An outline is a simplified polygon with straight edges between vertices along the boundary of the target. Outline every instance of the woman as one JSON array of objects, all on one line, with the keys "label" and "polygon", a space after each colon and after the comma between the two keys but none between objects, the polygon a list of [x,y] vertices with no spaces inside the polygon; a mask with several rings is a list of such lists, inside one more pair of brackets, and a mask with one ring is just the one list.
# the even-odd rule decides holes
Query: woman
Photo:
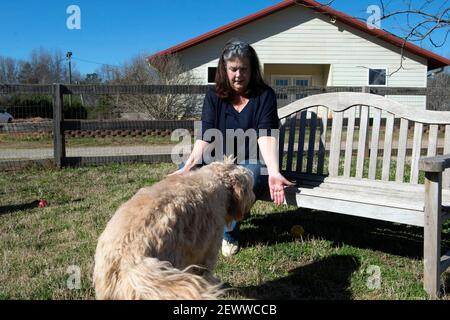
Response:
[{"label": "woman", "polygon": [[[294,185],[280,174],[278,160],[278,146],[276,138],[270,135],[270,129],[278,129],[279,122],[275,92],[264,81],[261,74],[259,60],[255,51],[250,45],[239,40],[231,40],[225,46],[220,56],[215,81],[217,86],[206,94],[202,112],[202,135],[196,140],[193,150],[182,168],[172,174],[183,174],[195,167],[197,163],[202,163],[202,156],[207,147],[212,141],[206,137],[205,133],[212,128],[222,132],[224,149],[237,139],[233,132],[254,130],[256,141],[247,140],[231,150],[227,150],[226,154],[233,154],[244,161],[237,163],[248,168],[253,172],[254,182],[254,191],[256,196],[260,195],[268,185],[271,197],[275,204],[280,205],[284,202],[284,186]],[[239,249],[239,223],[235,223],[230,227],[225,227],[222,248],[222,255],[227,256],[235,255]],[[261,174],[262,165],[256,157],[250,155],[250,148],[257,145],[267,168],[268,177]]]}]

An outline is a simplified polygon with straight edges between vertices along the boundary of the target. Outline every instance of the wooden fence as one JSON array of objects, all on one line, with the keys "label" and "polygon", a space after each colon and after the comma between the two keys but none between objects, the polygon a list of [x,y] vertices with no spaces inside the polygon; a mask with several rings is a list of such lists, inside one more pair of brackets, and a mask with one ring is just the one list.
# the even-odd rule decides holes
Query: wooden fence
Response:
[{"label": "wooden fence", "polygon": [[[53,136],[54,162],[57,167],[61,167],[65,165],[77,163],[101,163],[116,162],[119,158],[113,156],[111,157],[96,157],[96,159],[73,159],[66,157],[66,153],[64,131],[74,127],[78,127],[82,124],[71,121],[65,121],[63,115],[63,96],[79,94],[99,95],[122,94],[205,94],[210,87],[207,85],[179,85],[175,86],[169,85],[65,85],[61,84],[43,85],[0,84],[0,94],[6,95],[17,94],[31,94],[48,95],[52,97],[53,105]],[[341,87],[273,87],[277,93],[305,93],[309,95],[330,92],[363,92],[384,95],[408,95],[412,96],[417,95],[427,96],[430,91],[426,88],[400,87]],[[131,129],[135,128],[135,121],[123,121],[120,128],[127,129]],[[131,162],[135,162],[139,155],[133,155],[128,158]],[[127,158],[120,158],[121,162],[126,162]],[[151,161],[150,156],[145,159]],[[157,160],[162,160],[160,155]],[[165,158],[167,161],[171,156]]]}]

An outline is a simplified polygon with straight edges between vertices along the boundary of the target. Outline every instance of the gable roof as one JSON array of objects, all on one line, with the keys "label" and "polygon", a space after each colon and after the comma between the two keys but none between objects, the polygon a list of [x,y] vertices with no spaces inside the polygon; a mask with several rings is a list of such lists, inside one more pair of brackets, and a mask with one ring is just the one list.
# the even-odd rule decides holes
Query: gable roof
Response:
[{"label": "gable roof", "polygon": [[225,33],[236,29],[277,12],[295,5],[302,5],[325,15],[337,18],[335,19],[354,28],[365,32],[380,39],[392,44],[416,55],[424,58],[428,60],[428,69],[430,70],[450,65],[450,60],[446,58],[404,40],[384,30],[375,28],[371,29],[365,23],[342,12],[333,9],[314,0],[285,0],[285,1],[267,8],[225,25],[209,32],[157,53],[148,58],[150,61],[153,57],[177,53]]}]

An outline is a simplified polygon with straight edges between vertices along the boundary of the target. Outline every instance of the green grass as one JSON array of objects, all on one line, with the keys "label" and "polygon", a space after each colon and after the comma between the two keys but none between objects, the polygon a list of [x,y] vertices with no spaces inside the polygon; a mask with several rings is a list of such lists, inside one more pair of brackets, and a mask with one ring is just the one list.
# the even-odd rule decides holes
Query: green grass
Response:
[{"label": "green grass", "polygon": [[[176,144],[180,141],[171,141],[171,136],[139,136],[135,137],[129,136],[124,137],[107,137],[103,138],[95,137],[80,137],[76,138],[72,137],[66,137],[66,147],[90,147],[113,146],[124,146],[147,145],[159,145]],[[10,149],[15,148],[23,149],[34,148],[53,148],[53,141],[51,135],[38,136],[10,134],[0,134],[0,148]]]},{"label": "green grass", "polygon": [[[241,235],[243,248],[238,255],[227,259],[220,257],[216,272],[218,277],[235,288],[224,298],[234,299],[427,299],[422,287],[423,273],[422,249],[423,233],[421,228],[283,206],[277,207],[270,203],[258,201],[253,208],[251,216],[243,223]],[[94,256],[97,238],[119,205],[130,198],[140,187],[154,183],[176,168],[173,164],[137,164],[92,167],[66,168],[60,170],[33,168],[26,170],[0,173],[0,299],[94,299],[94,291],[91,284]],[[78,266],[81,273],[81,288],[70,290],[66,284],[72,274],[66,272],[70,266]],[[375,266],[381,271],[381,284],[379,288],[371,288],[366,285],[373,275],[369,271]],[[296,224],[302,225],[306,231],[303,238],[295,239],[290,236],[289,229]],[[450,228],[447,224],[442,235],[444,249],[450,249]],[[42,197],[49,201],[49,207],[38,209],[36,200]],[[450,290],[450,273],[444,275],[446,293]],[[450,299],[448,293],[442,299]]]}]

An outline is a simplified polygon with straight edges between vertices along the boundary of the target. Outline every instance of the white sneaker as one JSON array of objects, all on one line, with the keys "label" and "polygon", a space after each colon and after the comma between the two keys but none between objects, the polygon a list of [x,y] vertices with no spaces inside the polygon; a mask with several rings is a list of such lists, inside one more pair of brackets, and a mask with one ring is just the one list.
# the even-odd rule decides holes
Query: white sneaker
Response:
[{"label": "white sneaker", "polygon": [[236,254],[239,250],[240,249],[239,244],[236,240],[236,242],[230,242],[224,239],[223,238],[222,245],[222,255],[225,257],[229,257]]}]

